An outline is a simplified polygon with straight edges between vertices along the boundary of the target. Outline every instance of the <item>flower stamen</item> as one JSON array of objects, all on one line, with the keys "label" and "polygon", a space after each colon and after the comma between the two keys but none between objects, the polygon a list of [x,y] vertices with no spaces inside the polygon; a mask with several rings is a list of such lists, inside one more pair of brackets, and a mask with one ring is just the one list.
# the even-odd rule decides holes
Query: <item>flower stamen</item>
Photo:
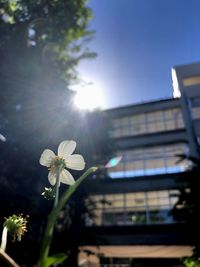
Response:
[{"label": "flower stamen", "polygon": [[60,156],[55,156],[52,160],[50,164],[50,167],[47,169],[50,171],[55,172],[59,169],[58,168],[64,169],[66,167],[65,160],[59,157]]}]

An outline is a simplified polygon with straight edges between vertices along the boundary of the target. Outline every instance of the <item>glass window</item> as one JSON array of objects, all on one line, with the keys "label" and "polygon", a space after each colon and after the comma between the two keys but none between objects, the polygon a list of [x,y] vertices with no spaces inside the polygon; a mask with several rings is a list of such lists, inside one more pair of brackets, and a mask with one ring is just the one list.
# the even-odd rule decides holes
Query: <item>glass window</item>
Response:
[{"label": "glass window", "polygon": [[166,130],[165,129],[165,125],[164,121],[159,121],[161,122],[156,122],[155,127],[156,131],[159,132]]},{"label": "glass window", "polygon": [[176,129],[176,125],[174,120],[169,120],[165,122],[166,126],[166,130],[175,130]]},{"label": "glass window", "polygon": [[200,119],[200,107],[193,107],[192,110],[192,118],[195,119]]},{"label": "glass window", "polygon": [[136,150],[132,151],[134,150],[127,150],[124,154],[124,158],[127,160],[133,160],[135,156],[135,151],[138,151]]},{"label": "glass window", "polygon": [[135,199],[144,199],[145,197],[145,193],[143,192],[135,192],[137,193],[133,193]]},{"label": "glass window", "polygon": [[134,125],[138,123],[138,120],[137,115],[132,116],[134,115],[130,116],[130,124]]},{"label": "glass window", "polygon": [[119,164],[115,167],[110,169],[113,171],[114,168],[114,171],[120,172],[124,170],[124,166],[122,162],[118,163]]},{"label": "glass window", "polygon": [[129,125],[129,117],[122,117],[121,120],[121,125],[122,127],[125,126]]},{"label": "glass window", "polygon": [[173,157],[174,158],[168,158],[166,161],[166,163],[167,167],[172,166],[176,166],[177,158]]},{"label": "glass window", "polygon": [[147,133],[147,125],[145,124],[139,124],[137,130],[137,134],[143,134]]},{"label": "glass window", "polygon": [[168,109],[170,110],[165,110],[164,113],[165,119],[170,120],[172,120],[174,116],[173,115],[173,109]]},{"label": "glass window", "polygon": [[121,200],[117,200],[113,201],[112,206],[113,207],[124,207],[124,201],[122,198]]},{"label": "glass window", "polygon": [[150,198],[152,199],[148,199],[147,202],[148,206],[158,206],[158,203],[157,198]]},{"label": "glass window", "polygon": [[126,126],[122,128],[121,131],[121,135],[124,136],[130,136],[130,128]]},{"label": "glass window", "polygon": [[178,164],[177,163],[178,157],[175,155],[180,154],[186,154],[188,151],[188,146],[183,143],[179,144],[173,144],[164,146],[160,146],[144,148],[132,150],[126,150],[121,153],[121,155],[119,151],[118,156],[122,155],[122,159],[119,164],[115,167],[111,168],[109,171],[111,178],[118,178],[139,176],[148,175],[153,175],[165,173],[171,173],[182,172],[188,167],[188,163],[184,161]]},{"label": "glass window", "polygon": [[131,170],[135,169],[134,166],[133,162],[126,162],[125,165],[125,169],[127,170]]},{"label": "glass window", "polygon": [[146,117],[144,113],[140,113],[142,114],[137,114],[137,119],[138,123],[145,123]]},{"label": "glass window", "polygon": [[184,79],[183,80],[184,87],[185,85],[186,87],[189,86],[196,85],[200,84],[200,75],[195,76],[189,77],[188,77]]},{"label": "glass window", "polygon": [[153,169],[159,167],[155,164],[158,162],[154,159],[150,159],[148,160],[147,160],[145,165],[146,169]]},{"label": "glass window", "polygon": [[134,202],[135,206],[144,206],[146,201],[144,200],[146,199],[135,199]]},{"label": "glass window", "polygon": [[168,208],[169,204],[169,198],[160,198],[159,201],[159,205],[162,206],[167,206]]},{"label": "glass window", "polygon": [[153,112],[149,112],[137,114],[129,116],[122,117],[117,119],[113,119],[113,124],[112,136],[115,137],[131,136],[150,133],[160,132],[168,130],[174,130],[176,129],[183,128],[184,125],[182,115],[180,108],[174,108],[172,109],[155,111]]},{"label": "glass window", "polygon": [[157,196],[157,191],[150,191],[152,192],[147,192],[146,194],[148,199],[149,198],[156,198]]},{"label": "glass window", "polygon": [[155,122],[150,122],[152,123],[148,123],[147,127],[148,131],[148,133],[152,133],[155,132],[156,124]]},{"label": "glass window", "polygon": [[138,161],[134,161],[133,168],[135,170],[139,170],[144,169],[144,162],[140,160],[141,161],[136,160]]},{"label": "glass window", "polygon": [[[178,198],[178,190],[162,190],[160,191],[143,192],[109,195],[101,196],[101,199],[106,199],[112,202],[112,205],[105,205],[98,209],[95,209],[94,213],[94,220],[90,219],[90,223],[89,226],[94,225],[123,225],[144,224],[167,223],[172,223],[173,219],[169,213]],[[99,198],[94,197],[95,201]]]},{"label": "glass window", "polygon": [[158,191],[156,192],[158,197],[159,198],[168,198],[168,191]]},{"label": "glass window", "polygon": [[182,113],[178,112],[180,113],[177,113],[176,118],[176,128],[179,129],[184,128],[184,123]]},{"label": "glass window", "polygon": [[163,119],[163,111],[157,111],[153,113],[154,119],[154,120],[158,121],[162,121]]},{"label": "glass window", "polygon": [[113,127],[116,128],[120,127],[121,126],[120,119],[113,119],[112,124],[113,122]]}]

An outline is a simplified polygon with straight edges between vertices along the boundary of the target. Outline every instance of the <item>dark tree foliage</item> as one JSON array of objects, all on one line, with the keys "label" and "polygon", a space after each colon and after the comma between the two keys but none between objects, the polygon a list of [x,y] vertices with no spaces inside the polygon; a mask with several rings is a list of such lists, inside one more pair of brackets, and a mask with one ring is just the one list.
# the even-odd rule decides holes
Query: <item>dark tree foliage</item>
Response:
[{"label": "dark tree foliage", "polygon": [[196,260],[200,258],[200,236],[199,232],[200,218],[199,213],[200,215],[200,201],[199,188],[200,166],[200,160],[195,158],[187,157],[182,155],[180,160],[189,160],[192,164],[188,171],[184,173],[177,181],[178,186],[180,191],[179,198],[172,211],[173,215],[177,221],[183,222],[187,223],[189,235],[191,237],[191,241],[194,246],[193,254],[192,259]]},{"label": "dark tree foliage", "polygon": [[6,137],[6,142],[0,142],[0,189],[1,203],[0,212],[1,226],[4,218],[14,213],[30,214],[28,233],[23,242],[14,246],[9,242],[8,250],[21,265],[25,262],[32,267],[36,260],[42,231],[48,212],[53,204],[40,197],[44,185],[48,187],[47,176],[47,171],[39,165],[39,158],[42,151],[46,148],[50,148],[56,152],[58,143],[63,140],[72,138],[77,140],[79,152],[83,154],[89,166],[96,164],[103,164],[108,159],[111,152],[111,145],[107,133],[107,125],[104,114],[100,112],[80,114],[72,108],[71,98],[73,94],[68,88],[71,83],[79,82],[76,67],[80,60],[94,57],[95,53],[90,52],[87,45],[93,34],[88,28],[89,20],[92,16],[92,12],[87,6],[85,0],[21,0],[15,1],[0,0],[0,115],[0,133]]},{"label": "dark tree foliage", "polygon": [[92,12],[86,5],[87,0],[66,0],[62,1],[52,0],[39,0],[35,1],[29,0],[22,0],[16,1],[0,1],[0,11],[1,17],[0,32],[1,64],[1,70],[8,74],[8,78],[11,78],[11,74],[15,73],[18,78],[27,78],[28,75],[35,77],[39,74],[50,76],[57,74],[68,82],[76,76],[74,68],[80,59],[95,55],[89,51],[87,47],[82,45],[91,37],[92,32],[87,29],[88,21],[92,16]]},{"label": "dark tree foliage", "polygon": [[88,22],[92,15],[91,11],[86,5],[86,0],[67,0],[61,1],[51,0],[25,1],[21,0],[19,1],[0,1],[0,91],[1,107],[0,111],[1,123],[3,132],[9,140],[18,138],[17,142],[31,139],[37,142],[48,139],[52,142],[59,133],[61,128],[66,122],[70,112],[69,107],[71,106],[70,99],[71,93],[67,88],[70,83],[77,81],[77,75],[75,67],[81,59],[95,56],[95,54],[90,52],[87,47],[87,42],[91,37],[93,33],[88,30]]}]

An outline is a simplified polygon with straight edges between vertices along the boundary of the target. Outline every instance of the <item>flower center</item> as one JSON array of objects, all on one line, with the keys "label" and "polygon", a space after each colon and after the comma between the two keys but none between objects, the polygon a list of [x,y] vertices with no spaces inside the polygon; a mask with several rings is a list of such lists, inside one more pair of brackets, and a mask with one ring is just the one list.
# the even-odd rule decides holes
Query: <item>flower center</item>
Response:
[{"label": "flower center", "polygon": [[59,168],[64,169],[66,167],[65,160],[61,158],[58,156],[57,156],[53,158],[50,165],[49,170],[49,171],[56,172]]}]

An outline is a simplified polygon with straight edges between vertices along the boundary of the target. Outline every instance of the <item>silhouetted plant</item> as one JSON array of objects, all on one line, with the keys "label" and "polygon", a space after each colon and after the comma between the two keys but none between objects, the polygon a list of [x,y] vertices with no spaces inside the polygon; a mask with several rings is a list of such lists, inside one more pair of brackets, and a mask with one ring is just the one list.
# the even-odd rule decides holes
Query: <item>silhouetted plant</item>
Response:
[{"label": "silhouetted plant", "polygon": [[200,159],[193,157],[189,155],[178,155],[179,158],[178,162],[183,161],[181,160],[186,160],[190,162],[190,164],[187,171],[186,171],[178,178],[177,183],[179,190],[178,200],[174,207],[172,211],[174,218],[178,221],[186,223],[188,227],[188,231],[191,238],[192,244],[194,246],[193,253],[192,257],[189,257],[184,260],[184,264],[188,267],[199,266],[200,262],[200,236],[199,232],[200,218],[199,216],[200,212],[200,195],[199,188],[200,166]]}]

